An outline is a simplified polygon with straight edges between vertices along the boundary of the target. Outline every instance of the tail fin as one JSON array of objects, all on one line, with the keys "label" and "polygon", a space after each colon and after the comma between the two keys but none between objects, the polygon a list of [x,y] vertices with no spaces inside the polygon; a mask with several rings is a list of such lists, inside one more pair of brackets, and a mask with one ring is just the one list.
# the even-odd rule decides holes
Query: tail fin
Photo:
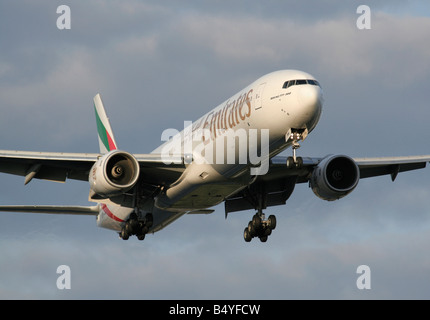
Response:
[{"label": "tail fin", "polygon": [[101,94],[97,94],[94,98],[94,103],[98,134],[100,150],[100,152],[104,154],[117,149],[117,145],[110,125],[109,119],[106,114],[100,95]]}]

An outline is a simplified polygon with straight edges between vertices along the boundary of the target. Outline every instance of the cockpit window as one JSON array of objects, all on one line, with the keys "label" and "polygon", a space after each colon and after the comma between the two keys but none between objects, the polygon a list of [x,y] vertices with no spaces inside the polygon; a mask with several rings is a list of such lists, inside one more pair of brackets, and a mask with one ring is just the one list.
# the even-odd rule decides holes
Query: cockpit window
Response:
[{"label": "cockpit window", "polygon": [[292,86],[295,85],[296,80],[289,80],[291,81],[286,81],[283,86],[284,89]]},{"label": "cockpit window", "polygon": [[291,80],[287,81],[283,84],[283,88],[285,89],[295,85],[301,85],[308,84],[317,86],[321,87],[318,81],[317,80],[309,79],[300,79],[296,80]]},{"label": "cockpit window", "polygon": [[314,80],[307,80],[309,84],[314,85],[321,87],[318,81]]}]

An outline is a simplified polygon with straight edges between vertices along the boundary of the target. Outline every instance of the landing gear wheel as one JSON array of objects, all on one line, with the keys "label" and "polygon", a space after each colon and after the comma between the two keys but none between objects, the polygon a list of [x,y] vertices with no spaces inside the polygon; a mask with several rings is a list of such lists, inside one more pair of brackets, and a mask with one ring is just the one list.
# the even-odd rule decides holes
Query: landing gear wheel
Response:
[{"label": "landing gear wheel", "polygon": [[290,156],[290,157],[287,158],[286,164],[288,169],[292,169],[295,168],[294,158]]},{"label": "landing gear wheel", "polygon": [[129,235],[125,230],[124,228],[123,228],[120,233],[120,237],[124,240],[128,240],[129,239]]},{"label": "landing gear wheel", "polygon": [[277,224],[276,217],[274,215],[270,215],[268,218],[268,225],[271,230],[274,230],[276,227],[276,222]]},{"label": "landing gear wheel", "polygon": [[148,226],[146,225],[144,221],[139,221],[139,225],[138,230],[136,233],[136,235],[142,234],[146,234],[149,230]]},{"label": "landing gear wheel", "polygon": [[287,169],[299,169],[303,167],[303,158],[301,157],[296,157],[296,160],[294,160],[294,157],[290,157],[292,156],[288,157],[286,163]]},{"label": "landing gear wheel", "polygon": [[129,235],[133,234],[133,229],[131,224],[128,220],[128,223],[127,221],[123,229],[125,234]]},{"label": "landing gear wheel", "polygon": [[296,160],[296,167],[299,169],[303,167],[303,158],[301,157],[297,157]]},{"label": "landing gear wheel", "polygon": [[252,223],[254,227],[256,230],[260,228],[262,223],[262,221],[261,217],[257,214],[253,216]]},{"label": "landing gear wheel", "polygon": [[119,234],[122,239],[127,240],[130,236],[135,235],[140,240],[144,240],[146,235],[149,231],[153,224],[153,215],[150,213],[146,214],[144,218],[138,219],[143,216],[139,212],[137,208],[135,213],[133,212],[123,226],[121,231]]},{"label": "landing gear wheel", "polygon": [[260,238],[261,242],[266,242],[268,238],[272,233],[272,232],[276,227],[277,221],[276,223],[276,218],[274,215],[270,215],[266,221],[263,214],[260,210],[260,213],[255,214],[252,219],[248,224],[248,225],[244,230],[244,240],[249,243],[252,239],[252,238],[256,237]]},{"label": "landing gear wheel", "polygon": [[248,231],[250,236],[253,237],[256,235],[256,231],[254,226],[251,220],[248,224]]},{"label": "landing gear wheel", "polygon": [[153,215],[151,213],[147,213],[149,214],[146,214],[145,219],[145,223],[148,228],[148,229],[152,227],[153,225]]},{"label": "landing gear wheel", "polygon": [[264,243],[265,242],[267,242],[268,236],[262,236],[261,238],[260,236],[260,241]]},{"label": "landing gear wheel", "polygon": [[265,236],[267,237],[271,235],[272,231],[273,230],[268,227],[265,228],[265,230],[264,228],[262,233],[264,237]]},{"label": "landing gear wheel", "polygon": [[248,228],[245,228],[244,231],[244,239],[246,242],[250,242],[252,239],[252,237],[249,232]]}]

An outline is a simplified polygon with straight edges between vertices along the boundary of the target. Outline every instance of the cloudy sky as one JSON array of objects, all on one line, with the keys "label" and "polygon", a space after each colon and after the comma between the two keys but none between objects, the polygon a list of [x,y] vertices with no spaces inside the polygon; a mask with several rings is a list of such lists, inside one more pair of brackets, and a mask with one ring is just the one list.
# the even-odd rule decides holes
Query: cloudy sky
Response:
[{"label": "cloudy sky", "polygon": [[[98,152],[98,146],[92,100],[96,92],[102,95],[120,148],[134,153],[147,153],[159,146],[162,130],[169,128],[182,129],[184,120],[193,121],[264,74],[281,69],[298,69],[311,73],[320,81],[324,90],[325,104],[319,125],[301,146],[300,155],[313,157],[340,152],[355,157],[430,154],[429,106],[430,68],[430,6],[427,1],[368,1],[371,12],[371,30],[358,30],[356,9],[363,1],[326,0],[322,1],[134,1],[28,1],[0,1],[0,149],[75,152]],[[225,221],[222,205],[212,215],[186,216],[155,235],[148,235],[143,243],[134,237],[127,241],[119,240],[116,233],[96,227],[93,217],[1,213],[0,218],[0,299],[368,299],[430,299],[430,168],[399,175],[395,183],[386,177],[362,180],[354,192],[342,200],[330,203],[318,199],[306,185],[299,185],[285,206],[269,208],[265,213],[277,215],[279,225],[266,243],[243,241],[242,231],[255,212],[232,213]],[[24,178],[0,174],[0,204],[59,204],[88,205],[88,184],[69,180],[65,185],[36,180],[24,187]],[[71,10],[71,30],[59,30],[56,25],[58,5],[67,4]],[[71,290],[58,290],[56,270],[62,264],[71,268]],[[371,290],[359,290],[356,285],[359,265],[369,265],[371,272]]]}]

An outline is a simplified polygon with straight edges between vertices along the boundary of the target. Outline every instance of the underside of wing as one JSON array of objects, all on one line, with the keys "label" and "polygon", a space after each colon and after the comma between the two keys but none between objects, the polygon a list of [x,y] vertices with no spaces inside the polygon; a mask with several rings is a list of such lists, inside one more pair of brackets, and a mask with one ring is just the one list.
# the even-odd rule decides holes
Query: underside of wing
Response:
[{"label": "underside of wing", "polygon": [[257,210],[260,205],[264,209],[268,207],[285,204],[292,193],[297,183],[307,182],[313,169],[321,159],[319,158],[311,158],[307,157],[302,159],[303,165],[299,168],[288,168],[287,163],[287,157],[281,156],[275,156],[270,160],[269,169],[267,174],[258,176],[252,184],[239,192],[231,196],[225,200],[225,214],[232,212],[253,209]]},{"label": "underside of wing", "polygon": [[[324,160],[329,157],[315,158],[305,157],[301,159],[302,163],[299,167],[288,167],[287,163],[288,157],[276,156],[270,160],[269,172],[266,175],[258,176],[251,185],[226,199],[225,204],[225,213],[251,209],[256,209],[260,207],[264,209],[271,206],[281,205],[285,204],[297,183],[309,183],[316,168],[321,167]],[[352,159],[359,171],[359,179],[386,175],[390,175],[393,182],[399,173],[419,169],[425,168],[427,163],[430,162],[430,155],[422,156],[392,157],[366,158],[358,158]]]},{"label": "underside of wing", "polygon": [[89,215],[94,216],[98,215],[100,209],[98,205],[94,206],[52,206],[30,205],[32,206],[26,205],[13,205],[11,206],[0,206],[0,211],[7,212],[37,213],[56,214],[84,215]]}]

